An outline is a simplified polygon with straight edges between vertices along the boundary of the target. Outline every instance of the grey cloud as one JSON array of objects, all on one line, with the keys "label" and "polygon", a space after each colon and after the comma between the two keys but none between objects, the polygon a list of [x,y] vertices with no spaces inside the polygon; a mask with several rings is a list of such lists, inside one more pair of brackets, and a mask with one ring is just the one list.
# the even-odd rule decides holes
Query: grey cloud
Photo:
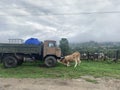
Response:
[{"label": "grey cloud", "polygon": [[[1,39],[0,42],[4,42],[6,40],[4,39],[15,38],[21,38],[25,39],[31,37],[36,37],[42,40],[47,39],[53,39],[58,40],[63,37],[67,38],[71,41],[78,42],[82,42],[91,40],[100,41],[119,41],[120,38],[118,33],[120,32],[119,30],[120,26],[119,25],[120,21],[119,17],[119,13],[113,13],[99,14],[95,13],[91,14],[80,14],[78,13],[85,12],[101,12],[112,11],[116,11],[120,10],[120,5],[119,7],[120,1],[118,0],[68,0],[59,0],[61,1],[55,0],[36,0],[38,1],[30,0],[1,0],[0,3],[0,32],[4,34],[4,35],[0,36]],[[7,34],[5,35],[4,30],[9,32],[12,34]]]}]

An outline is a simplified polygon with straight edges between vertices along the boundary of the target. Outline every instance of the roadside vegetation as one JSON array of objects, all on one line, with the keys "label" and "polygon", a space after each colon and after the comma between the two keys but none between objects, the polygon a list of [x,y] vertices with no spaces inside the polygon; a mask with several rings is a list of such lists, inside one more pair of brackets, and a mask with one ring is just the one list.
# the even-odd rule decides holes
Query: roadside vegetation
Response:
[{"label": "roadside vegetation", "polygon": [[73,66],[74,64],[72,63],[70,67],[67,67],[63,65],[58,63],[56,66],[56,67],[49,68],[45,67],[42,63],[40,65],[39,62],[35,63],[31,62],[33,63],[25,63],[21,66],[14,68],[4,68],[2,64],[0,64],[0,77],[5,78],[61,78],[65,79],[70,78],[68,79],[73,78],[80,78],[82,76],[88,75],[96,77],[111,77],[120,79],[120,62],[116,63],[112,62],[104,62],[106,61],[102,62],[90,61],[85,61],[83,60],[81,64],[75,68]]}]

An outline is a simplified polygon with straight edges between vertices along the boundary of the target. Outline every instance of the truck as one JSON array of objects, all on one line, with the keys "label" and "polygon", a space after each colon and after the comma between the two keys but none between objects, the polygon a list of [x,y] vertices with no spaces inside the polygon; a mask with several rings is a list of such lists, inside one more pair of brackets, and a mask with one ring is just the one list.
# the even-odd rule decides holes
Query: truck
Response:
[{"label": "truck", "polygon": [[16,67],[20,65],[22,65],[23,62],[28,61],[43,60],[45,65],[48,67],[52,67],[56,66],[57,60],[58,59],[62,58],[61,57],[61,49],[56,45],[56,41],[54,40],[46,40],[39,45],[23,44],[25,43],[20,44],[12,43],[0,43],[0,61],[6,69],[7,68],[11,68]]}]

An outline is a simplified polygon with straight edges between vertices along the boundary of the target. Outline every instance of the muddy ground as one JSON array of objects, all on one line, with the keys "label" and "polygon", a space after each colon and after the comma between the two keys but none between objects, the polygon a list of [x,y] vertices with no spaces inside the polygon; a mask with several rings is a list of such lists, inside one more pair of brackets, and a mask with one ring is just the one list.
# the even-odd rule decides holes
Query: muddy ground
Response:
[{"label": "muddy ground", "polygon": [[94,78],[90,76],[85,76],[78,79],[46,79],[42,78],[38,79],[25,78],[23,79],[7,78],[0,78],[0,90],[120,90],[120,79],[106,78]]}]

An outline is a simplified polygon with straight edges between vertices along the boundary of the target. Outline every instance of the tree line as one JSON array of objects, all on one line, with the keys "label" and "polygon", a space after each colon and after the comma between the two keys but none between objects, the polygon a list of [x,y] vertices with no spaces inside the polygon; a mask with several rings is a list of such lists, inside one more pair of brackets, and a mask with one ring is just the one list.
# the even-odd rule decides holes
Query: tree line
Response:
[{"label": "tree line", "polygon": [[116,56],[116,51],[118,54],[117,53],[118,56],[116,57],[120,58],[120,53],[119,55],[120,49],[120,42],[98,42],[92,41],[81,43],[69,43],[68,39],[66,38],[62,38],[60,41],[60,45],[59,45],[61,49],[62,53],[63,56],[73,53],[74,51],[78,51],[83,54],[84,53],[88,53],[86,52],[93,53],[101,53],[101,52],[105,54],[109,57],[111,58],[115,58]]}]

